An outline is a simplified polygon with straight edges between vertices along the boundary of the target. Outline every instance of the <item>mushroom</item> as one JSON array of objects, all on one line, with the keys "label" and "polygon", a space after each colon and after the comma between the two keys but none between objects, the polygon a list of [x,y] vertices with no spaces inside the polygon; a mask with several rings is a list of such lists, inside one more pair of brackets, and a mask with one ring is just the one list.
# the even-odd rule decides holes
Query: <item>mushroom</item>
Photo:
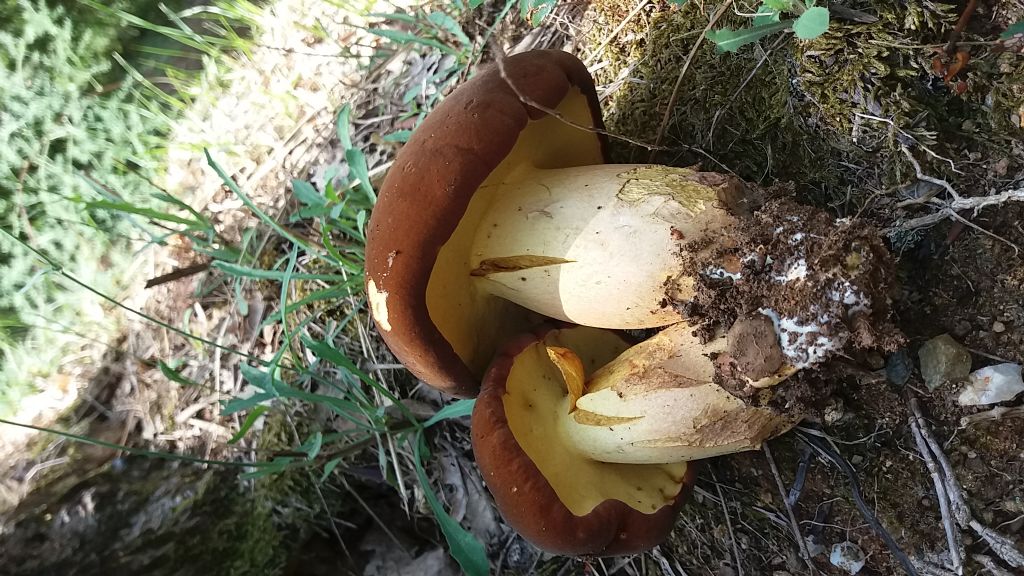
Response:
[{"label": "mushroom", "polygon": [[567,417],[568,398],[560,369],[550,358],[549,349],[577,351],[583,371],[592,372],[626,350],[628,344],[611,331],[583,327],[559,328],[548,326],[511,339],[497,356],[487,374],[473,412],[471,429],[474,455],[497,506],[508,524],[536,545],[549,552],[570,555],[612,555],[638,552],[655,546],[668,535],[695,479],[694,465],[684,462],[668,464],[627,464],[600,462],[581,452],[564,433],[563,422]]},{"label": "mushroom", "polygon": [[713,244],[715,231],[734,218],[723,206],[742,196],[742,184],[735,178],[688,169],[646,165],[607,165],[601,115],[593,82],[584,64],[566,52],[543,50],[507,57],[501,67],[488,68],[450,94],[414,132],[385,179],[369,223],[366,250],[366,288],[372,315],[390,349],[421,380],[455,396],[474,396],[487,366],[501,343],[546,317],[594,327],[639,328],[663,326],[680,321],[679,313],[664,304],[667,280],[683,277],[672,291],[684,299],[691,285],[681,272],[680,242]]},{"label": "mushroom", "polygon": [[724,336],[704,346],[691,334],[692,328],[681,322],[630,348],[612,331],[583,327],[559,328],[545,327],[512,340],[491,365],[474,408],[471,429],[475,457],[499,510],[511,526],[544,550],[565,554],[620,554],[648,549],[660,543],[667,535],[694,475],[691,461],[758,448],[764,440],[787,431],[802,417],[798,410],[760,406],[736,397],[715,383],[715,359],[728,347]]}]

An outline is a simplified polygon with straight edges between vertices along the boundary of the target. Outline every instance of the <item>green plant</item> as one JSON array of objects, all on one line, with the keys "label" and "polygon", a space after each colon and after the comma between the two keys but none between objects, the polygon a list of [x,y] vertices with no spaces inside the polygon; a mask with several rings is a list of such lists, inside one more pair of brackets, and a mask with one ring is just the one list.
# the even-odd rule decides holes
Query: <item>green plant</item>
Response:
[{"label": "green plant", "polygon": [[[17,240],[26,241],[46,253],[67,258],[66,267],[88,283],[106,292],[117,290],[119,273],[130,260],[125,237],[153,238],[133,219],[82,207],[89,200],[106,200],[141,204],[147,195],[145,178],[152,175],[159,164],[162,146],[159,136],[168,119],[157,110],[139,105],[135,83],[130,82],[106,92],[100,80],[111,68],[106,58],[100,58],[116,41],[116,33],[79,26],[60,8],[51,8],[39,1],[17,0],[11,25],[0,32],[0,64],[5,80],[0,86],[0,173],[0,226],[10,234],[0,236],[0,312],[9,317],[8,326],[23,325],[40,317],[55,322],[103,325],[96,301],[67,291],[59,279],[37,264],[35,259]],[[33,330],[16,333],[0,326],[7,342],[0,372],[0,405],[12,405],[35,373],[53,366],[65,340],[56,333]],[[31,355],[15,350],[21,345],[31,349]]]},{"label": "green plant", "polygon": [[[728,28],[707,31],[706,37],[717,45],[719,52],[734,52],[746,45],[756,42],[762,38],[771,34],[792,30],[797,37],[803,40],[814,39],[825,33],[829,27],[830,15],[826,7],[815,5],[815,0],[764,0],[755,14],[749,15],[752,19],[752,26],[738,30]],[[781,20],[781,14],[795,14],[795,19]]]}]

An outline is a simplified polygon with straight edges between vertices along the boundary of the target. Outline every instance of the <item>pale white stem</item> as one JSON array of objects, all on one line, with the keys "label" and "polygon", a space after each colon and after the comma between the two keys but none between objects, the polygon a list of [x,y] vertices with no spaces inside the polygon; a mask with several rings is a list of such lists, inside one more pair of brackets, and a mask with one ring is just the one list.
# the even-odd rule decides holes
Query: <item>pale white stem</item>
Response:
[{"label": "pale white stem", "polygon": [[716,195],[723,186],[736,186],[720,175],[698,173],[693,170],[644,165],[601,165],[565,169],[516,171],[501,182],[480,188],[492,200],[476,232],[469,260],[476,285],[481,289],[544,315],[592,327],[615,328],[639,328],[661,326],[679,321],[678,313],[665,305],[666,281],[679,277],[682,267],[680,255],[681,243],[716,237],[715,233],[734,219],[720,204]]}]

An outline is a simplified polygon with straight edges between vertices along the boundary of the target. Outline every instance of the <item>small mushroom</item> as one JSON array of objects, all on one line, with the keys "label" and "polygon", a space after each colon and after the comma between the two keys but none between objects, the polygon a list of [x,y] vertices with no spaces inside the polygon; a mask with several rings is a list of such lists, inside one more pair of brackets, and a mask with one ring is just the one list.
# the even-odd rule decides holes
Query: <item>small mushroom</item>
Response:
[{"label": "small mushroom", "polygon": [[[680,242],[710,244],[716,240],[714,233],[733,218],[722,204],[733,205],[742,194],[742,184],[732,177],[663,166],[605,164],[605,137],[594,130],[603,127],[594,84],[584,64],[568,53],[544,50],[507,57],[502,66],[486,69],[456,90],[424,120],[401,151],[386,178],[368,226],[366,253],[366,286],[371,312],[388,346],[413,373],[431,385],[458,396],[475,396],[481,377],[500,344],[546,317],[601,328],[638,328],[662,326],[679,321],[679,313],[663,304],[667,281],[681,276]],[[685,277],[673,290],[684,299],[690,287]]]},{"label": "small mushroom", "polygon": [[672,519],[693,476],[690,461],[758,448],[763,440],[788,430],[801,416],[748,404],[714,383],[714,355],[725,348],[724,337],[708,346],[700,344],[685,324],[678,324],[631,348],[611,331],[583,327],[543,329],[512,340],[490,367],[473,412],[472,432],[475,457],[497,505],[507,522],[544,550],[566,554],[615,554],[646,549],[658,544],[671,529]]},{"label": "small mushroom", "polygon": [[567,416],[568,400],[561,369],[550,359],[549,348],[579,351],[580,364],[587,371],[593,371],[627,349],[628,344],[611,331],[580,327],[560,329],[549,327],[511,339],[498,355],[487,374],[473,412],[471,429],[475,458],[500,512],[509,524],[532,543],[549,552],[568,555],[609,555],[633,553],[651,548],[661,542],[672,529],[675,518],[695,480],[694,465],[683,462],[671,464],[624,464],[599,462],[578,451],[564,434],[562,422]]}]

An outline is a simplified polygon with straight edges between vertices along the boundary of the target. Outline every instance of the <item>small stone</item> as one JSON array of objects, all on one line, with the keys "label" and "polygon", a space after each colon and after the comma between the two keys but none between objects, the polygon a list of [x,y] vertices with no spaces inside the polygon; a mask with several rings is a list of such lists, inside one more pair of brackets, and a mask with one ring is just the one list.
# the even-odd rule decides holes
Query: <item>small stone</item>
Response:
[{"label": "small stone", "polygon": [[969,381],[958,398],[959,405],[972,406],[992,404],[1011,400],[1019,394],[1024,391],[1024,380],[1022,380],[1022,368],[1021,364],[1005,363],[982,368],[970,374]]},{"label": "small stone", "polygon": [[922,345],[918,352],[922,375],[929,390],[933,391],[946,382],[958,382],[966,379],[970,372],[971,364],[970,352],[948,334],[943,334],[928,341]]},{"label": "small stone", "polygon": [[976,451],[970,450],[969,452],[968,450],[967,457],[970,458],[977,458],[978,455]]},{"label": "small stone", "polygon": [[995,321],[992,325],[992,332],[997,333],[1001,333],[1005,332],[1006,328],[1005,324],[1000,321]]},{"label": "small stone", "polygon": [[903,386],[909,379],[913,370],[913,365],[909,353],[906,349],[902,349],[890,355],[887,357],[885,368],[887,379],[892,383],[898,386]]},{"label": "small stone", "polygon": [[826,547],[821,544],[812,536],[807,536],[804,538],[808,552],[808,553],[812,558],[822,554],[826,551]]},{"label": "small stone", "polygon": [[827,425],[833,425],[839,422],[846,415],[845,408],[843,401],[838,398],[833,398],[824,410],[823,419]]},{"label": "small stone", "polygon": [[972,328],[970,322],[963,320],[957,322],[953,330],[953,335],[958,338],[963,338],[971,332]]},{"label": "small stone", "polygon": [[857,574],[864,567],[866,560],[864,552],[854,543],[848,541],[833,545],[830,556],[830,563],[835,566],[846,571],[850,574]]},{"label": "small stone", "polygon": [[853,465],[857,465],[861,464],[864,460],[864,457],[858,454],[851,457],[851,460],[850,460]]}]

